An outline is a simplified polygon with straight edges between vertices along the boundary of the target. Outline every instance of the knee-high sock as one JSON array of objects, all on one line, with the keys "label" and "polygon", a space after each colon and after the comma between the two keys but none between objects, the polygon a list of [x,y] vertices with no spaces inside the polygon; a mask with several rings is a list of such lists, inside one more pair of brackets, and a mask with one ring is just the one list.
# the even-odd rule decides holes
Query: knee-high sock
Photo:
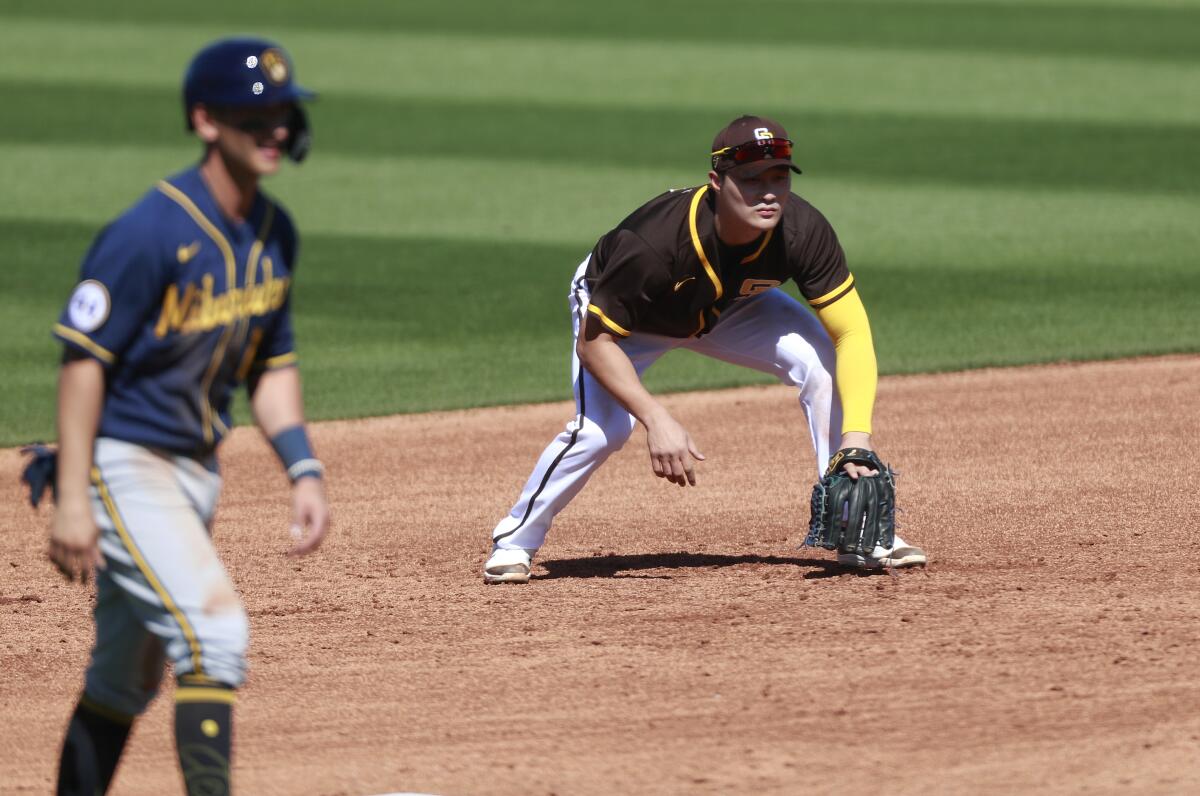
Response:
[{"label": "knee-high sock", "polygon": [[234,701],[234,690],[222,684],[210,683],[199,684],[187,675],[181,677],[176,692],[175,730],[178,756],[187,794],[191,796],[224,796],[231,793],[232,707]]},{"label": "knee-high sock", "polygon": [[134,718],[109,709],[90,700],[84,694],[70,720],[62,749],[56,793],[60,796],[93,796],[107,792],[132,726]]}]

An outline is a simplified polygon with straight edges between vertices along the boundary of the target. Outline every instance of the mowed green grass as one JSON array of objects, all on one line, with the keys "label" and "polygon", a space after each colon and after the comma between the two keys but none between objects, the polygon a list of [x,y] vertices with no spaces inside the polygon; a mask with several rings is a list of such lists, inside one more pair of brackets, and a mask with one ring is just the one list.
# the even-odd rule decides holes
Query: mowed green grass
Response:
[{"label": "mowed green grass", "polygon": [[[1199,350],[1200,152],[1200,2],[1177,1],[764,2],[751,14],[714,2],[519,3],[503,8],[478,0],[454,4],[266,2],[245,6],[224,0],[190,8],[144,0],[106,4],[9,0],[0,12],[0,175],[2,358],[0,445],[52,438],[57,348],[49,334],[93,234],[158,179],[195,161],[200,149],[183,131],[178,85],[189,54],[217,34],[252,31],[278,38],[292,51],[301,81],[322,93],[311,109],[317,144],[309,162],[286,170],[266,186],[293,212],[304,239],[294,309],[310,416],[328,418],[568,398],[569,335],[566,295],[570,274],[598,237],[640,203],[665,189],[702,183],[711,136],[728,118],[746,111],[775,115],[789,127],[804,174],[793,187],[829,215],[841,237],[871,315],[882,372],[895,373]],[[652,390],[675,390],[762,383],[758,375],[682,353],[670,356],[648,374]]]}]

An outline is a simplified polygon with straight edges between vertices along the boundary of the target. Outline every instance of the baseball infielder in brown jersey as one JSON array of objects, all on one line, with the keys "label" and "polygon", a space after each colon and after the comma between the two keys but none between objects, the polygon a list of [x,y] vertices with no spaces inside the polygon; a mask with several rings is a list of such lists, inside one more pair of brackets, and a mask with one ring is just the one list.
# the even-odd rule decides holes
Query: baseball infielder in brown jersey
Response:
[{"label": "baseball infielder in brown jersey", "polygon": [[[797,388],[807,418],[820,478],[831,455],[841,448],[871,448],[871,419],[877,383],[876,362],[868,319],[834,230],[818,209],[791,192],[792,144],[781,124],[765,118],[745,115],[734,120],[715,136],[707,185],[662,194],[643,205],[602,238],[575,273],[569,298],[576,342],[572,370],[578,414],[546,448],[512,510],[497,524],[483,577],[487,583],[528,582],[532,561],[552,522],[607,457],[624,445],[638,420],[645,426],[653,473],[681,486],[695,485],[694,462],[705,458],[687,431],[642,385],[641,374],[662,355],[677,347],[766,372]],[[839,563],[860,568],[924,565],[926,553],[896,536],[892,548],[876,548],[871,556],[839,555]],[[815,314],[777,287],[792,278]],[[878,473],[856,464],[846,464],[850,477],[870,477]]]}]

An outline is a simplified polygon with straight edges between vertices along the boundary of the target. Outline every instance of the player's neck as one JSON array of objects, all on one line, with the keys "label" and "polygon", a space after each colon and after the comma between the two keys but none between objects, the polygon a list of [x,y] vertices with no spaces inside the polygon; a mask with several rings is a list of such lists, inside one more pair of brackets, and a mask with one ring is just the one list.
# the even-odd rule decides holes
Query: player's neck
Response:
[{"label": "player's neck", "polygon": [[719,211],[715,214],[714,225],[719,240],[727,246],[735,247],[747,244],[757,239],[763,234],[763,230],[744,223],[740,219],[724,217]]},{"label": "player's neck", "polygon": [[258,176],[254,173],[232,167],[216,150],[211,150],[200,167],[200,173],[220,211],[229,219],[239,223],[244,222],[250,211],[258,191]]}]

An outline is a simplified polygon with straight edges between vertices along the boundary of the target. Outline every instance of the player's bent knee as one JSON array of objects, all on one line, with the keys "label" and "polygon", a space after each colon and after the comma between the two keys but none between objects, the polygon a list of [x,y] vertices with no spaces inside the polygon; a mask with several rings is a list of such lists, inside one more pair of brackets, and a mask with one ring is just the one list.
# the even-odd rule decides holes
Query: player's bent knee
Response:
[{"label": "player's bent knee", "polygon": [[817,389],[822,378],[832,381],[832,371],[835,361],[831,347],[829,360],[824,359],[810,343],[798,335],[787,335],[780,341],[775,353],[776,363],[776,371],[782,383],[803,388]]},{"label": "player's bent knee", "polygon": [[612,422],[601,424],[588,419],[580,426],[577,441],[583,449],[594,455],[606,457],[621,449],[631,436],[633,426],[628,422]]},{"label": "player's bent knee", "polygon": [[246,612],[239,602],[235,609],[220,616],[224,625],[224,631],[221,635],[222,643],[218,650],[219,655],[214,663],[214,678],[235,689],[244,682],[247,667],[246,659],[249,642],[249,622]]},{"label": "player's bent knee", "polygon": [[833,400],[835,383],[833,375],[828,371],[822,368],[818,368],[810,371],[799,385],[801,399],[804,404],[811,407],[827,407]]},{"label": "player's bent knee", "polygon": [[802,392],[816,396],[824,394],[832,395],[834,384],[834,378],[833,374],[822,368],[816,368],[809,371],[800,386]]},{"label": "player's bent knee", "polygon": [[244,682],[247,668],[246,657],[249,641],[249,620],[239,601],[231,609],[215,615],[203,615],[197,622],[195,628],[195,645],[177,648],[172,656],[177,676],[188,675],[221,683],[231,688],[237,688]]}]

